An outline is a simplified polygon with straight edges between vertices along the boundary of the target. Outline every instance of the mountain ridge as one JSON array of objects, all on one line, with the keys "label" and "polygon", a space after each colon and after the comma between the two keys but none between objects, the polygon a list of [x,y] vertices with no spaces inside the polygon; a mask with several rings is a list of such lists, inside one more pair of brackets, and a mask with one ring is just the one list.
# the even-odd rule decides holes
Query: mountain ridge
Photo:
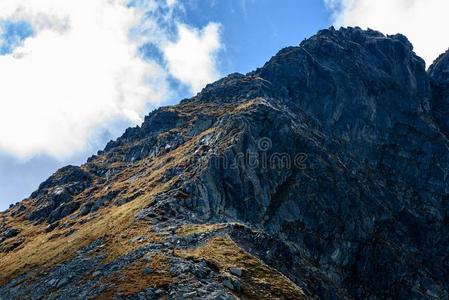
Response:
[{"label": "mountain ridge", "polygon": [[449,231],[448,181],[449,147],[447,124],[449,101],[448,53],[442,54],[426,72],[424,61],[413,52],[413,45],[402,35],[386,36],[377,31],[354,28],[335,29],[331,27],[304,41],[299,46],[283,48],[262,67],[245,75],[235,73],[205,87],[201,93],[174,106],[159,108],[148,115],[141,126],[131,128],[80,167],[70,166],[61,169],[44,182],[29,198],[1,214],[0,238],[0,292],[6,299],[25,298],[79,298],[180,299],[187,298],[210,299],[296,299],[303,298],[346,299],[369,298],[434,299],[447,297]]}]

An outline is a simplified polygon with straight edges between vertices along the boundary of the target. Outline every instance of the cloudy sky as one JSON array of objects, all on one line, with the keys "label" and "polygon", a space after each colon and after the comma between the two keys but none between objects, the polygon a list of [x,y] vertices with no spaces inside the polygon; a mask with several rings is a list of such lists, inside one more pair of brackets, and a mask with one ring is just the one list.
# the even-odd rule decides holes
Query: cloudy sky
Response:
[{"label": "cloudy sky", "polygon": [[126,127],[137,125],[149,111],[161,105],[173,104],[200,91],[205,85],[231,72],[248,72],[261,65],[282,47],[295,45],[318,30],[332,25],[369,27],[388,33],[402,32],[408,36],[415,45],[415,51],[429,63],[449,47],[448,20],[445,16],[449,8],[448,0],[209,0],[0,0],[0,210],[26,197],[46,178],[58,168],[67,164],[80,164],[90,155],[103,148],[106,142],[120,135]]}]

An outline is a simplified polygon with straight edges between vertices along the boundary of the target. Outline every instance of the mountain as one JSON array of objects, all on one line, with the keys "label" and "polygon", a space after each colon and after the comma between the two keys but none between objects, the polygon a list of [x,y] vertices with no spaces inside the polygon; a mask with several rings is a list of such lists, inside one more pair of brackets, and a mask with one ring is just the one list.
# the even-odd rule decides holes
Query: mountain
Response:
[{"label": "mountain", "polygon": [[393,299],[448,299],[449,292],[449,52],[440,56],[427,72],[423,60],[416,55],[410,42],[402,34],[386,36],[379,32],[357,28],[329,28],[295,46],[283,49],[262,67],[246,75],[232,74],[204,88],[201,93],[174,106],[160,108],[150,113],[141,126],[129,129],[82,165],[63,167],[42,184],[31,196],[0,215],[0,299]]}]

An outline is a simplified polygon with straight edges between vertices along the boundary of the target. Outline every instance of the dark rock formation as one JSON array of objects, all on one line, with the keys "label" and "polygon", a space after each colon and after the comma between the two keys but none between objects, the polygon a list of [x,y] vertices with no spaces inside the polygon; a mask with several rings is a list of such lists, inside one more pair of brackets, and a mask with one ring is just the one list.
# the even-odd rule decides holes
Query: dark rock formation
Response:
[{"label": "dark rock formation", "polygon": [[39,222],[48,218],[48,222],[51,223],[71,214],[73,212],[78,209],[79,204],[75,203],[70,203],[74,197],[82,192],[91,185],[93,179],[91,175],[79,167],[72,166],[68,166],[59,170],[53,175],[39,186],[39,189],[32,194],[31,197],[39,206],[30,213],[28,219],[31,221],[35,221]]},{"label": "dark rock formation", "polygon": [[[409,41],[402,35],[387,36],[375,31],[356,28],[329,28],[294,47],[284,48],[261,68],[246,75],[234,74],[207,86],[200,94],[173,107],[160,108],[149,115],[141,126],[129,129],[80,168],[68,167],[59,171],[40,186],[25,206],[31,221],[48,220],[50,230],[57,238],[74,235],[81,241],[88,231],[88,248],[99,256],[85,256],[86,250],[80,250],[77,256],[65,259],[25,290],[16,290],[31,272],[5,282],[0,291],[8,299],[20,296],[42,297],[49,286],[54,290],[52,297],[97,296],[111,289],[132,297],[220,299],[250,298],[395,299],[444,299],[449,297],[449,179],[449,54],[442,54],[426,73],[424,61],[415,54]],[[137,291],[122,282],[101,285],[118,274],[148,278],[148,283],[134,282],[141,289]],[[166,259],[157,266],[145,264],[137,274],[135,264],[147,259],[145,253]],[[157,237],[147,237],[136,230],[148,227]],[[104,256],[127,250],[103,265]],[[121,235],[130,241],[123,244],[115,239]],[[96,275],[86,280],[83,274],[95,271]],[[73,276],[61,278],[62,270]],[[61,229],[64,220],[70,229]],[[106,250],[94,243],[104,243]]]},{"label": "dark rock formation", "polygon": [[429,76],[433,94],[432,109],[434,116],[436,121],[440,127],[442,132],[447,136],[449,136],[449,117],[448,119],[449,111],[449,50],[440,56],[432,65],[429,69]]}]

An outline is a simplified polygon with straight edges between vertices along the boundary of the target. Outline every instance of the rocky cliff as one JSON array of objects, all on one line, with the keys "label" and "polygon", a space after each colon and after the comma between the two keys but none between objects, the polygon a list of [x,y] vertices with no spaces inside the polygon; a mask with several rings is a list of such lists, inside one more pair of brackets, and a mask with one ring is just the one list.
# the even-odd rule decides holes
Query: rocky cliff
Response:
[{"label": "rocky cliff", "polygon": [[131,128],[80,167],[68,166],[56,172],[28,198],[0,215],[0,299],[112,299],[441,299],[449,298],[449,53],[444,54],[426,71],[424,61],[416,55],[410,42],[402,35],[387,36],[375,31],[356,28],[330,29],[319,32],[296,47],[284,48],[262,67],[246,75],[232,74],[206,87],[201,93],[174,106],[161,108],[149,114],[141,126]]}]

